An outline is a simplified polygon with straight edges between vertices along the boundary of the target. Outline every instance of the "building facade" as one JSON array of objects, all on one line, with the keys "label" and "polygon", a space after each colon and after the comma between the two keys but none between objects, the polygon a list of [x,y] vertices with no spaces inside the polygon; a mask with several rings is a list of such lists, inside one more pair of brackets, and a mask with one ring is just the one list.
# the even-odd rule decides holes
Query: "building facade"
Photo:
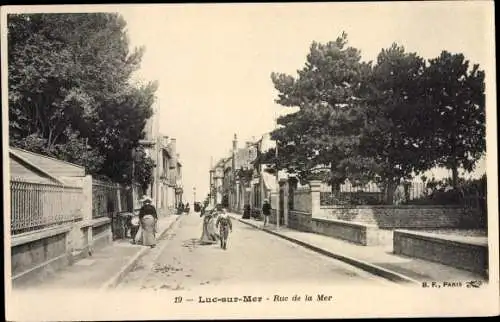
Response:
[{"label": "building facade", "polygon": [[183,193],[182,174],[182,165],[180,161],[180,157],[177,151],[177,143],[175,138],[169,138],[168,136],[160,134],[159,127],[159,106],[155,104],[153,108],[153,115],[147,122],[145,128],[145,138],[139,142],[145,150],[147,155],[154,161],[156,166],[153,171],[153,179],[145,194],[153,199],[153,202],[157,209],[167,213],[174,213],[177,206],[182,200]]},{"label": "building facade", "polygon": [[216,204],[221,203],[230,211],[239,213],[243,212],[245,205],[249,205],[252,211],[258,213],[262,207],[263,201],[267,199],[271,200],[271,194],[277,192],[278,187],[276,177],[266,171],[266,165],[259,162],[257,156],[261,153],[265,152],[274,147],[274,143],[270,138],[269,132],[257,140],[247,141],[244,147],[239,148],[236,134],[235,134],[230,155],[219,160],[210,170],[210,181],[211,189],[214,193],[211,194],[212,203]]}]

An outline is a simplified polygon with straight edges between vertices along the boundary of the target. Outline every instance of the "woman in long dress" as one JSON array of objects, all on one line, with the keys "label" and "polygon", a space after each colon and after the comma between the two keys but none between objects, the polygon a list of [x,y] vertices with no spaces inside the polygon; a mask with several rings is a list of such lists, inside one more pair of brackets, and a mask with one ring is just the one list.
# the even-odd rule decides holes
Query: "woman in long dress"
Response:
[{"label": "woman in long dress", "polygon": [[140,232],[138,232],[142,235],[137,238],[142,241],[142,245],[146,246],[155,247],[156,245],[156,235],[157,213],[155,207],[151,204],[152,200],[146,196],[142,199],[143,205],[140,210],[139,215],[141,226]]},{"label": "woman in long dress", "polygon": [[216,231],[215,225],[217,212],[216,211],[216,210],[212,208],[207,208],[203,216],[203,224],[202,235],[200,239],[200,242],[206,244],[211,244],[215,243],[219,240],[218,235]]}]

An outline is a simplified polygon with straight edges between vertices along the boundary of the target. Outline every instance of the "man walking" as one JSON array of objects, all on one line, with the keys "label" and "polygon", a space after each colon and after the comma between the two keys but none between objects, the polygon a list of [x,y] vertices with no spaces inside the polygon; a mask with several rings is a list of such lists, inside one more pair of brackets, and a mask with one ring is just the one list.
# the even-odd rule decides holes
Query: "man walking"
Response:
[{"label": "man walking", "polygon": [[264,222],[263,226],[265,227],[268,223],[269,221],[269,217],[271,213],[271,206],[268,199],[265,199],[262,208],[262,212],[264,216]]}]

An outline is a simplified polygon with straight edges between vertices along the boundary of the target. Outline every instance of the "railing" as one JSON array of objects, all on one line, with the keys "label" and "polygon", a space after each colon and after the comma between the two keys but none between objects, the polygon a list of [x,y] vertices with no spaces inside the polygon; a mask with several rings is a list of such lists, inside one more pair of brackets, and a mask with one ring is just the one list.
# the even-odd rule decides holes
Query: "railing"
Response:
[{"label": "railing", "polygon": [[474,188],[464,189],[460,188],[456,189],[452,189],[451,187],[431,188],[422,182],[411,182],[400,185],[396,188],[393,194],[392,202],[390,202],[381,188],[375,184],[371,184],[363,186],[354,186],[347,184],[342,185],[339,191],[334,193],[323,190],[320,194],[320,204],[323,206],[336,205],[421,205],[452,205],[461,206],[478,209],[484,208],[485,202],[485,194]]},{"label": "railing", "polygon": [[118,192],[119,186],[113,183],[109,183],[97,180],[93,180],[92,187],[92,218],[110,217],[119,210]]},{"label": "railing", "polygon": [[45,228],[52,226],[82,219],[83,215],[82,211],[83,191],[81,187],[66,186],[48,183],[40,183],[25,181],[17,178],[10,181],[11,197],[11,232],[13,235]]},{"label": "railing", "polygon": [[[344,204],[353,205],[383,205],[388,203],[383,188],[374,183],[361,186],[355,186],[351,184],[344,184],[340,186],[340,191],[333,193],[330,191],[322,191],[320,194],[320,203],[322,206],[333,205],[340,205]],[[426,196],[428,192],[423,182],[412,182],[400,186],[396,188],[393,197],[393,203],[400,204],[410,202]]]},{"label": "railing", "polygon": [[140,196],[140,189],[137,187],[127,186],[129,187],[121,186],[119,188],[120,195],[120,199],[121,211],[125,211],[129,212],[133,211],[134,207],[134,205],[138,203],[136,202],[135,204],[133,199],[134,195],[134,188],[136,192],[134,196]]}]

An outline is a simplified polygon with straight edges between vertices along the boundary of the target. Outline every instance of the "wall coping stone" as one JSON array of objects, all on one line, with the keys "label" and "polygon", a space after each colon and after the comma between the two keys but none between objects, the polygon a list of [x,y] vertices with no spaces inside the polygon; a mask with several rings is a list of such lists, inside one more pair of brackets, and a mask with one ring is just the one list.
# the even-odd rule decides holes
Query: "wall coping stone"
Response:
[{"label": "wall coping stone", "polygon": [[64,225],[56,226],[47,228],[33,232],[24,233],[17,235],[13,235],[11,238],[11,247],[13,247],[29,243],[35,241],[51,237],[57,235],[69,232],[72,228],[72,224],[66,224]]},{"label": "wall coping stone", "polygon": [[111,219],[106,217],[102,218],[91,219],[90,223],[92,226],[93,227],[98,227],[106,224],[111,222]]},{"label": "wall coping stone", "polygon": [[378,229],[378,226],[371,224],[367,224],[363,223],[346,221],[342,220],[335,219],[319,218],[313,217],[312,219],[316,221],[326,222],[330,222],[336,224],[341,224],[339,225],[354,227],[359,228],[363,228],[366,230],[367,228],[371,228]]},{"label": "wall coping stone", "polygon": [[289,212],[292,212],[297,213],[303,215],[307,215],[312,216],[312,213],[308,212],[301,211],[297,210],[289,210]]},{"label": "wall coping stone", "polygon": [[488,247],[488,243],[474,241],[470,240],[466,241],[461,239],[443,235],[423,232],[419,232],[404,230],[396,229],[398,230],[394,230],[394,234],[399,233],[400,235],[404,235],[409,236],[413,238],[424,240],[429,240],[440,243],[446,244],[450,244],[450,243],[454,244],[458,246],[471,246]]}]

